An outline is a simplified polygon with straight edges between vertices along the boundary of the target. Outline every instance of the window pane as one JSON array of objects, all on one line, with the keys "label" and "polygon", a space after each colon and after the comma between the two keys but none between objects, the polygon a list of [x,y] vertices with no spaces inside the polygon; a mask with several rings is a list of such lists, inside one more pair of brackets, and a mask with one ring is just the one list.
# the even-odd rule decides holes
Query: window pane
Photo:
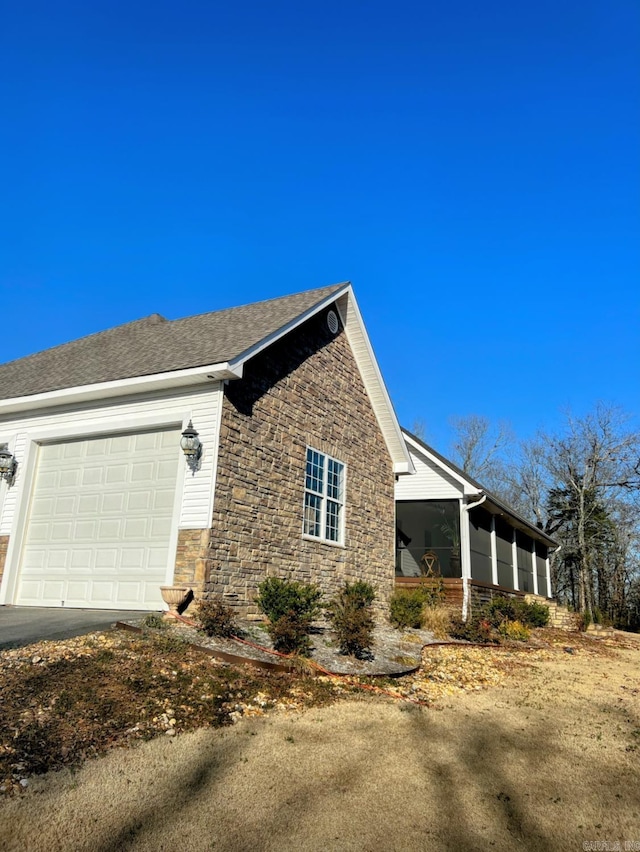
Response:
[{"label": "window pane", "polygon": [[329,500],[327,503],[327,517],[326,538],[331,541],[339,541],[340,533],[340,516],[341,508],[340,504]]},{"label": "window pane", "polygon": [[321,498],[315,495],[309,493],[305,493],[304,522],[304,533],[311,536],[320,537],[321,533]]},{"label": "window pane", "polygon": [[341,502],[343,498],[343,478],[344,464],[329,458],[328,463],[327,488],[327,497]]},{"label": "window pane", "polygon": [[318,452],[308,449],[307,451],[306,474],[306,489],[322,494],[323,489],[323,483],[324,465],[325,457]]}]

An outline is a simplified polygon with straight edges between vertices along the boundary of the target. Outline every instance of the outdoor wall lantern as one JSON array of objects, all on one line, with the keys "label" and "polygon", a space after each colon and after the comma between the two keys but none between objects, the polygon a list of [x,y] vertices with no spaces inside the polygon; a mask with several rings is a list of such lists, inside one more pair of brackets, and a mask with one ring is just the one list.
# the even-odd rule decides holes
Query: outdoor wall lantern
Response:
[{"label": "outdoor wall lantern", "polygon": [[194,474],[198,470],[202,453],[202,444],[198,436],[198,432],[194,428],[190,419],[188,426],[182,433],[180,444],[185,455],[188,466]]},{"label": "outdoor wall lantern", "polygon": [[0,445],[0,479],[4,479],[9,485],[13,484],[17,467],[17,461],[13,455],[8,449],[8,445],[5,443]]}]

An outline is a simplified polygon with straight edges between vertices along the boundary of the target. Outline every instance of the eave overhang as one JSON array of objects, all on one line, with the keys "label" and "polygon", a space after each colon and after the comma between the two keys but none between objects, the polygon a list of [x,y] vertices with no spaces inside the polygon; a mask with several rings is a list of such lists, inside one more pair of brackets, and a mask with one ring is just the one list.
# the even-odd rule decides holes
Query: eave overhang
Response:
[{"label": "eave overhang", "polygon": [[27,411],[34,412],[63,405],[81,403],[139,394],[210,383],[214,381],[237,379],[242,377],[242,365],[232,365],[225,362],[181,370],[117,380],[63,389],[0,401],[0,415],[11,415]]}]

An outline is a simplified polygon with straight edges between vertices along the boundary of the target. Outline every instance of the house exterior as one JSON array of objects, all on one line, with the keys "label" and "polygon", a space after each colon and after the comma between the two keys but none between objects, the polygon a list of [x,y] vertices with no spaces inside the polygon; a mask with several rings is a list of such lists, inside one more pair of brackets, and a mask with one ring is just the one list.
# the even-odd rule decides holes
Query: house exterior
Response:
[{"label": "house exterior", "polygon": [[416,475],[398,478],[395,489],[397,530],[396,551],[396,585],[411,585],[424,576],[442,576],[449,599],[460,603],[465,619],[474,599],[480,602],[497,593],[516,595],[531,594],[546,598],[552,597],[549,556],[558,546],[557,542],[521,516],[452,463],[414,435],[403,429],[403,433]]},{"label": "house exterior", "polygon": [[[198,597],[217,593],[244,615],[256,612],[253,600],[258,583],[270,574],[318,582],[329,595],[346,579],[364,578],[373,583],[383,606],[394,588],[394,479],[412,471],[412,461],[395,416],[350,284],[346,283],[238,308],[171,321],[155,315],[0,366],[0,439],[18,462],[14,480],[0,483],[0,604],[126,609],[161,609],[160,585],[187,584]],[[188,465],[180,447],[182,433],[191,421],[203,449],[196,463]]]}]

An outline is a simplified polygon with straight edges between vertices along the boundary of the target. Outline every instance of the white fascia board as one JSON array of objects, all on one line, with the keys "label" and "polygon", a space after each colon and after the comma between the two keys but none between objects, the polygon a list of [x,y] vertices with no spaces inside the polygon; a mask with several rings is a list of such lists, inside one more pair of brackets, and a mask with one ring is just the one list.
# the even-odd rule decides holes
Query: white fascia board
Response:
[{"label": "white fascia board", "polygon": [[276,331],[268,335],[236,357],[229,362],[230,367],[233,369],[241,368],[245,362],[254,357],[259,353],[270,346],[310,318],[324,309],[351,289],[350,282],[345,282],[343,286],[329,295]]},{"label": "white fascia board", "polygon": [[465,496],[474,496],[479,494],[478,489],[471,484],[467,478],[463,476],[455,469],[443,463],[442,459],[432,453],[425,447],[414,440],[404,430],[402,433],[404,441],[419,454],[430,460],[434,464],[463,486],[463,492]]},{"label": "white fascia board", "polygon": [[71,403],[91,401],[193,385],[228,379],[237,379],[242,377],[242,365],[232,366],[227,362],[175,371],[117,380],[69,388],[0,401],[0,415],[10,415],[24,411],[33,411]]},{"label": "white fascia board", "polygon": [[353,352],[366,390],[373,408],[393,463],[394,474],[401,475],[415,473],[415,468],[404,440],[399,422],[385,384],[351,286],[350,284],[343,294],[334,294],[332,298],[337,299],[336,306]]}]

